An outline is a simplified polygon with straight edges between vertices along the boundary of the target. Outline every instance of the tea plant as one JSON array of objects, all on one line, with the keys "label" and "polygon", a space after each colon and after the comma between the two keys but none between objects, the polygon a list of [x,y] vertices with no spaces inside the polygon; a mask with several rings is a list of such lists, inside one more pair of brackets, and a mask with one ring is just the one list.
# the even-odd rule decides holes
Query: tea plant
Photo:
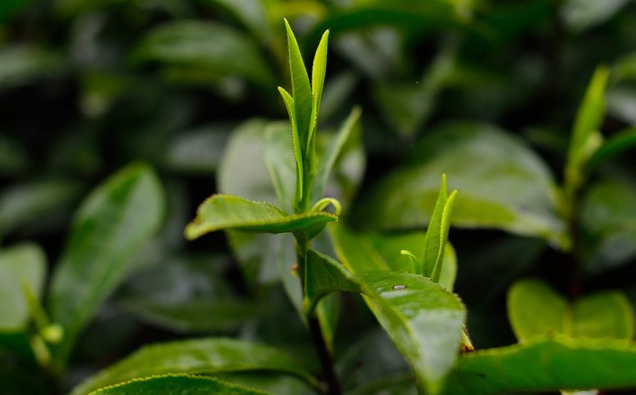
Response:
[{"label": "tea plant", "polygon": [[[492,120],[533,91],[532,74],[519,83],[483,74],[496,50],[558,11],[568,28],[585,30],[627,6],[614,2],[591,17],[581,19],[580,1],[552,4],[538,0],[485,8],[474,3],[438,1],[415,5],[409,2],[300,2],[317,21],[304,35],[307,48],[317,47],[310,78],[290,25],[285,23],[289,49],[285,57],[279,14],[293,9],[294,1],[205,1],[207,8],[228,18],[223,21],[171,21],[142,34],[129,56],[136,68],[153,63],[157,77],[130,78],[118,63],[95,67],[94,58],[66,59],[59,49],[41,45],[1,51],[0,76],[18,75],[1,81],[0,88],[25,81],[67,78],[71,70],[80,69],[82,121],[48,163],[55,170],[81,162],[82,183],[43,179],[1,191],[0,226],[10,245],[0,250],[0,387],[8,393],[61,393],[74,385],[71,394],[190,393],[373,393],[492,394],[533,391],[634,388],[633,312],[627,295],[600,280],[605,269],[619,267],[633,257],[633,190],[627,166],[612,168],[613,160],[635,144],[633,127],[606,139],[600,134],[607,98],[612,115],[626,121],[633,116],[627,107],[633,70],[628,56],[595,72],[575,120],[564,163],[547,163],[525,144],[528,140],[559,157],[563,150],[557,132],[534,130],[519,137],[483,122],[449,122],[437,127],[435,115]],[[72,144],[84,149],[97,144],[95,128],[116,129],[134,136],[128,150],[138,152],[163,174],[142,163],[126,167],[94,190],[80,207],[63,251],[47,280],[47,254],[35,244],[12,244],[12,232],[30,222],[45,228],[54,212],[67,210],[100,166],[100,156],[64,156]],[[184,127],[195,106],[171,84],[204,86],[222,98],[220,112],[254,94],[259,112],[279,102],[289,115],[289,124],[251,118],[233,131],[220,161],[216,152],[193,155],[192,147],[221,146],[205,129],[171,141],[168,158],[157,158],[158,143],[169,138],[172,129]],[[165,172],[185,170],[218,174],[219,193],[207,199],[185,231],[188,239],[212,240],[214,231],[224,231],[241,272],[242,299],[223,280],[224,257],[185,258],[177,253],[182,227],[182,186]],[[193,16],[189,1],[112,7],[123,14],[104,15],[102,2],[58,1],[54,9],[72,21],[73,54],[126,53],[110,35],[81,39],[84,26],[108,25],[110,20],[145,26],[146,6],[160,19]],[[386,153],[405,149],[422,133],[408,161],[353,199],[365,168],[360,135],[361,111],[354,107],[335,135],[318,128],[318,114],[347,110],[355,84],[368,86],[364,117],[377,139],[377,123],[386,122],[393,136],[366,146]],[[142,321],[176,332],[207,334],[203,337],[150,344],[115,363],[122,354],[109,350],[111,332],[128,342],[126,318],[109,325],[108,317],[115,304]],[[444,33],[418,84],[386,70],[409,63],[411,45],[430,31]],[[484,246],[479,238],[466,249],[459,232],[457,253],[447,240],[450,224],[456,228],[494,228],[524,237],[498,236],[499,242]],[[338,34],[339,56],[357,66],[356,74],[341,72],[331,90],[325,82],[329,26]],[[0,172],[29,172],[17,143],[0,135]],[[502,333],[492,301],[507,290],[507,314],[518,343],[507,347],[505,334],[488,350],[481,346]],[[95,347],[104,370],[94,375],[83,366],[73,366],[73,354],[89,353]],[[291,77],[291,89],[278,88],[283,101],[270,101],[277,76],[272,64]],[[549,282],[535,268],[545,259],[565,277]],[[0,21],[27,2],[15,1],[0,9]],[[122,97],[135,109],[120,123]],[[472,284],[455,287],[457,270]],[[107,154],[101,160],[111,166],[122,161]],[[558,183],[549,167],[564,169]],[[522,65],[533,59],[507,57]],[[465,47],[477,48],[479,62]],[[130,273],[125,285],[112,295]]]}]

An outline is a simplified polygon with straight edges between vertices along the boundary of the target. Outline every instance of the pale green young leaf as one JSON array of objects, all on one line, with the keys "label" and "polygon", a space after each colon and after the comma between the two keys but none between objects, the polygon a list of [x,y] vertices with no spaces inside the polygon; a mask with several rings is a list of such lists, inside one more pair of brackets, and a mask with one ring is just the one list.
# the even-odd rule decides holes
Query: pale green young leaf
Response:
[{"label": "pale green young leaf", "polygon": [[331,292],[340,291],[362,293],[368,305],[397,348],[412,365],[418,388],[422,393],[437,394],[442,390],[445,377],[449,372],[458,354],[462,328],[465,318],[465,309],[458,297],[421,275],[386,271],[375,271],[358,274],[351,273],[341,264],[329,257],[310,250],[307,256],[305,309],[310,311],[321,296]]},{"label": "pale green young leaf", "polygon": [[152,169],[145,164],[133,164],[119,171],[94,190],[81,206],[73,223],[70,237],[52,280],[49,302],[52,321],[62,325],[65,332],[64,338],[54,351],[57,364],[63,365],[68,357],[76,338],[87,323],[97,311],[100,305],[117,286],[127,273],[135,255],[152,237],[158,229],[163,218],[164,198],[160,182]]},{"label": "pale green young leaf", "polygon": [[602,66],[597,68],[587,88],[585,95],[576,115],[568,150],[565,169],[566,185],[566,189],[570,194],[581,185],[584,179],[583,168],[589,159],[602,144],[602,137],[599,132],[599,129],[602,124],[605,113],[605,91],[609,76],[609,68]]},{"label": "pale green young leaf", "polygon": [[199,207],[196,218],[187,225],[185,231],[186,238],[192,240],[210,232],[220,230],[237,230],[264,233],[279,233],[304,231],[308,233],[313,233],[317,227],[322,228],[328,222],[337,221],[337,216],[327,212],[316,212],[288,215],[272,204],[264,202],[255,202],[236,196],[218,194],[212,196],[203,202]]},{"label": "pale green young leaf", "polygon": [[294,108],[301,148],[303,153],[307,151],[309,134],[309,128],[312,111],[312,96],[308,74],[296,39],[290,26],[287,20],[285,20],[288,42],[289,60],[292,85],[292,92]]},{"label": "pale green young leaf", "polygon": [[0,332],[19,332],[25,330],[30,318],[29,304],[25,292],[25,287],[37,297],[41,296],[46,275],[46,257],[40,247],[34,244],[23,244],[0,250]]},{"label": "pale green young leaf", "polygon": [[634,319],[631,305],[625,295],[618,291],[594,293],[583,297],[570,304],[560,295],[555,292],[546,284],[539,280],[530,279],[517,282],[511,289],[508,295],[508,312],[512,328],[520,342],[528,342],[537,337],[541,336],[558,334],[574,338],[603,338],[630,341],[634,334]]},{"label": "pale green young leaf", "polygon": [[426,233],[425,252],[423,258],[423,269],[420,273],[432,279],[433,281],[438,282],[442,271],[445,248],[447,241],[453,204],[457,191],[453,191],[450,196],[447,196],[446,176],[443,175],[438,198]]},{"label": "pale green young leaf", "polygon": [[317,127],[318,116],[320,109],[322,94],[326,71],[327,52],[329,31],[327,30],[323,35],[316,51],[313,63],[312,72],[312,81],[311,85],[312,91],[312,107],[309,127],[308,130],[308,139],[306,155],[311,155],[309,149],[312,145],[312,139]]},{"label": "pale green young leaf", "polygon": [[455,281],[457,273],[457,259],[454,247],[450,243],[446,243],[445,248],[445,252],[443,255],[443,263],[441,266],[441,270],[438,283],[445,289],[450,292],[452,292],[454,288]]},{"label": "pale green young leaf", "polygon": [[555,334],[563,334],[566,330],[566,316],[568,312],[568,306],[566,301],[546,284],[539,280],[525,280],[516,283],[512,286],[508,294],[507,302],[509,319],[513,330],[518,340],[524,342],[538,335]]},{"label": "pale green young leaf", "polygon": [[132,379],[172,373],[191,374],[210,374],[226,372],[255,371],[271,371],[284,373],[298,377],[315,386],[318,382],[304,367],[301,363],[280,350],[269,346],[232,339],[218,338],[179,341],[147,346],[118,362],[85,381],[73,389],[70,395],[86,395],[99,388],[126,382]]},{"label": "pale green young leaf", "polygon": [[136,379],[120,384],[100,389],[89,394],[92,395],[172,395],[176,394],[199,395],[267,395],[267,393],[262,391],[233,384],[216,379],[207,377],[186,375],[163,375],[159,376],[154,376],[142,379]]},{"label": "pale green young leaf", "polygon": [[633,373],[636,368],[636,347],[623,342],[610,339],[574,339],[558,335],[538,337],[527,343],[464,354],[459,360],[448,379],[445,394],[452,395],[492,395],[516,393],[556,391],[565,388],[574,390],[596,388],[609,389],[632,388],[636,387],[636,377]]},{"label": "pale green young leaf", "polygon": [[301,145],[299,126],[295,108],[295,101],[287,91],[284,88],[280,87],[278,89],[286,105],[292,128],[292,140],[294,156],[296,163],[297,174],[296,177],[296,195],[295,200],[300,201],[303,196],[304,173],[303,166],[304,166],[303,151]]}]

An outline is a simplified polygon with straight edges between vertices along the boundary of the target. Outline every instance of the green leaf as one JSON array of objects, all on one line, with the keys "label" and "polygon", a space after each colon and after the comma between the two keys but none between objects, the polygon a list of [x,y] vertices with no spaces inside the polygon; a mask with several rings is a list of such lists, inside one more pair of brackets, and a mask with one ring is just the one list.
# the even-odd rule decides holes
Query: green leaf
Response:
[{"label": "green leaf", "polygon": [[265,395],[265,392],[248,388],[225,382],[212,378],[196,376],[182,375],[167,375],[163,376],[156,376],[144,379],[138,379],[92,392],[91,395],[142,395],[146,394],[171,395],[177,393],[191,395]]},{"label": "green leaf", "polygon": [[274,205],[264,202],[254,202],[240,197],[227,195],[213,195],[200,205],[195,219],[187,225],[185,232],[186,238],[193,240],[207,233],[218,230],[237,230],[267,233],[302,232],[313,233],[317,227],[321,229],[327,222],[337,221],[337,216],[327,212],[314,212],[301,214],[287,215]]},{"label": "green leaf", "polygon": [[524,392],[556,391],[560,389],[588,389],[593,388],[610,389],[631,388],[636,387],[636,376],[632,373],[636,367],[636,348],[625,343],[610,340],[574,339],[558,336],[537,338],[530,343],[480,351],[463,355],[458,362],[447,383],[446,393],[450,395],[491,395]]},{"label": "green leaf", "polygon": [[632,184],[617,180],[608,179],[593,185],[587,192],[583,200],[580,219],[586,237],[582,252],[586,270],[591,273],[596,273],[609,269],[618,267],[628,262],[636,253],[636,208],[634,204],[636,197],[636,189]]},{"label": "green leaf", "polygon": [[18,46],[13,47],[6,47],[0,51],[0,90],[21,86],[44,79],[58,77],[69,70],[69,65],[63,54],[39,47],[35,46]]},{"label": "green leaf", "polygon": [[[298,120],[294,106],[294,100],[288,92],[280,86],[278,89],[285,103],[289,116],[292,129],[292,143],[295,161],[296,163],[296,187],[294,200],[299,202],[302,198],[304,189],[303,186],[305,181],[304,178],[304,159],[299,127]],[[275,178],[275,183],[277,182]]]},{"label": "green leaf", "polygon": [[272,184],[264,158],[266,131],[270,122],[259,119],[250,119],[237,127],[231,134],[223,153],[218,170],[218,189],[220,193],[241,196],[247,199],[258,201],[276,201],[277,197],[276,192]]},{"label": "green leaf", "polygon": [[160,183],[152,169],[143,164],[136,164],[125,167],[94,190],[84,202],[77,213],[67,245],[53,276],[49,304],[53,322],[61,323],[65,330],[65,338],[56,350],[58,364],[64,364],[79,333],[96,312],[100,305],[117,286],[126,274],[134,256],[144,244],[148,242],[160,226],[163,214],[163,195]]},{"label": "green leaf", "polygon": [[430,66],[423,74],[420,81],[403,83],[380,82],[373,88],[374,100],[380,104],[379,109],[390,124],[405,138],[413,138],[419,129],[432,115],[436,105],[439,92],[446,86],[455,68],[458,40],[452,36],[442,41],[442,47],[435,56]]},{"label": "green leaf", "polygon": [[206,176],[215,172],[218,166],[228,139],[228,129],[226,125],[218,124],[214,124],[193,130],[184,131],[178,134],[166,147],[162,161],[162,165],[169,170],[189,174],[201,174]]},{"label": "green leaf", "polygon": [[31,316],[28,302],[25,292],[25,287],[37,297],[41,297],[46,275],[46,258],[43,251],[36,244],[23,244],[0,251],[0,332],[17,332],[25,330]]},{"label": "green leaf", "polygon": [[[562,334],[566,332],[568,308],[567,302],[546,284],[539,280],[525,280],[516,283],[509,291],[507,300],[509,320],[517,338],[521,342],[525,342],[538,335],[546,335]],[[542,314],[537,314],[538,310]]]},{"label": "green leaf", "polygon": [[[295,195],[301,192],[295,189],[298,187],[298,181],[302,176],[302,163],[298,161],[303,159],[295,154],[291,148],[296,149],[297,144],[290,141],[293,136],[290,132],[289,124],[284,122],[273,122],[268,125],[265,130],[265,139],[263,149],[263,157],[271,178],[280,204],[285,212],[293,212],[293,207]],[[296,166],[294,166],[294,160],[296,160]]]},{"label": "green leaf", "polygon": [[450,196],[447,196],[446,174],[442,175],[442,181],[437,201],[433,210],[432,216],[427,229],[425,245],[425,250],[422,261],[423,267],[419,268],[418,273],[430,278],[435,282],[439,282],[439,278],[441,274],[444,254],[450,226],[450,218],[453,204],[457,191],[453,191]]},{"label": "green leaf", "polygon": [[450,175],[449,187],[460,191],[454,203],[452,226],[471,228],[494,228],[524,235],[539,236],[562,248],[570,247],[564,220],[557,212],[557,200],[556,188],[549,170],[537,155],[516,138],[488,125],[472,123],[451,123],[432,131],[418,143],[413,156],[418,158],[418,162],[399,169],[375,185],[356,208],[353,214],[354,219],[372,229],[388,229],[422,227],[429,224],[438,190],[440,172]]},{"label": "green leaf", "polygon": [[6,188],[0,196],[0,234],[9,233],[25,226],[41,223],[47,218],[69,210],[73,204],[78,198],[82,189],[80,184],[60,179],[52,180],[38,180]]},{"label": "green leaf", "polygon": [[160,267],[156,265],[135,272],[135,276],[127,281],[121,293],[126,296],[115,300],[115,305],[120,305],[146,323],[179,332],[199,332],[237,329],[248,320],[257,319],[265,313],[262,307],[255,302],[238,297],[224,277],[229,257],[206,254],[180,256],[161,256]]},{"label": "green leaf", "polygon": [[188,333],[235,330],[245,323],[262,315],[263,311],[263,306],[235,300],[221,300],[197,299],[179,303],[140,299],[128,299],[124,305],[127,310],[138,316],[145,322],[177,332]]},{"label": "green leaf", "polygon": [[74,388],[70,395],[84,395],[103,387],[125,382],[135,378],[142,378],[156,375],[174,373],[199,374],[210,374],[226,372],[253,371],[271,371],[280,372],[296,376],[303,379],[313,385],[317,385],[317,380],[306,371],[301,364],[280,350],[265,345],[230,339],[215,339],[210,338],[180,341],[146,346],[124,359],[116,363]]},{"label": "green leaf", "polygon": [[599,132],[599,129],[602,124],[605,113],[605,90],[609,76],[609,68],[601,66],[597,68],[589,84],[582,102],[576,115],[567,155],[565,170],[565,189],[570,198],[575,191],[581,186],[585,178],[583,171],[585,164],[594,153],[602,144],[602,136]]},{"label": "green leaf", "polygon": [[330,176],[339,157],[344,154],[345,145],[353,138],[355,138],[354,134],[356,126],[360,118],[361,112],[360,108],[355,107],[347,118],[340,127],[335,137],[325,152],[320,156],[320,160],[317,167],[316,177],[316,181],[313,186],[312,197],[316,200],[322,198],[325,194]]},{"label": "green leaf", "polygon": [[[630,341],[634,334],[634,320],[631,305],[625,295],[618,291],[610,292],[602,292],[586,296],[577,300],[573,305],[567,303],[563,298],[544,283],[538,280],[523,280],[515,284],[511,289],[508,296],[508,310],[512,328],[520,342],[528,342],[537,337],[548,335],[564,335],[576,338],[610,338]],[[541,314],[535,313],[541,310]]]},{"label": "green leaf", "polygon": [[289,61],[292,85],[292,90],[294,114],[296,119],[298,134],[301,150],[303,154],[307,152],[310,131],[309,130],[310,122],[312,111],[312,94],[308,76],[297,41],[287,20],[285,20],[285,25],[287,34],[288,42]]},{"label": "green leaf", "polygon": [[[308,149],[312,146],[312,139],[317,127],[318,116],[320,109],[322,94],[326,72],[327,51],[329,31],[327,30],[323,35],[316,51],[313,63],[312,72],[312,80],[311,84],[312,92],[312,106],[308,131]],[[311,153],[307,150],[306,154],[311,156]]]},{"label": "green leaf", "polygon": [[628,150],[636,147],[636,126],[622,131],[614,135],[605,141],[605,142],[599,149],[595,151],[586,164],[586,171],[589,173],[603,162]]},{"label": "green leaf", "polygon": [[136,62],[158,61],[168,65],[185,66],[207,71],[221,75],[232,75],[242,77],[256,84],[269,88],[274,85],[274,76],[256,44],[241,32],[225,25],[207,21],[180,21],[165,24],[151,31],[144,36],[132,55]]},{"label": "green leaf", "polygon": [[221,7],[228,11],[248,29],[254,38],[260,41],[264,44],[269,45],[272,39],[273,33],[268,21],[267,9],[264,3],[260,0],[203,0],[213,5]]},{"label": "green leaf", "polygon": [[442,288],[421,275],[383,271],[377,271],[354,274],[347,271],[344,266],[325,255],[309,251],[307,258],[305,309],[310,311],[320,297],[330,292],[341,291],[364,294],[371,310],[396,346],[412,366],[421,393],[435,394],[440,393],[445,378],[452,366],[458,353],[462,327],[465,319],[465,309],[458,297]]},{"label": "green leaf", "polygon": [[630,0],[605,0],[600,2],[592,0],[566,0],[561,8],[561,15],[564,20],[567,27],[576,32],[580,32],[600,24],[609,19],[630,3]]}]

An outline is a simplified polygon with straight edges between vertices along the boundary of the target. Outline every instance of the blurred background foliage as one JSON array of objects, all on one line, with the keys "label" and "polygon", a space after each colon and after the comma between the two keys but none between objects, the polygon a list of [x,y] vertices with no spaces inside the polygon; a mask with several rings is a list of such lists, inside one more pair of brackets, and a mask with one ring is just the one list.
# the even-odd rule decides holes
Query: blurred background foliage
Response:
[{"label": "blurred background foliage", "polygon": [[[148,342],[189,334],[216,333],[264,340],[304,354],[305,333],[279,286],[278,241],[217,234],[186,245],[182,230],[200,201],[217,190],[276,202],[260,152],[265,140],[275,135],[287,113],[275,87],[290,81],[283,18],[291,20],[302,49],[311,54],[324,30],[331,29],[326,83],[319,128],[326,132],[335,130],[357,104],[362,108],[361,130],[352,138],[329,193],[343,199],[348,227],[371,231],[426,227],[441,172],[447,172],[450,186],[460,190],[451,238],[458,255],[457,291],[469,308],[469,327],[478,348],[514,343],[505,312],[505,293],[513,281],[529,275],[542,277],[566,294],[619,288],[636,300],[636,164],[630,151],[636,120],[636,3],[628,0],[439,0],[417,1],[359,0],[4,0],[0,3],[0,237],[2,250],[28,241],[38,243],[52,268],[64,250],[76,208],[92,188],[127,163],[143,160],[157,171],[166,201],[161,232],[135,257],[125,281],[109,299],[78,344],[67,380],[69,385]],[[593,73],[599,64],[609,67],[610,77],[605,94],[607,114],[598,127],[607,140],[616,143],[598,159],[575,200],[564,200],[560,191],[569,139],[577,110]],[[408,371],[403,360],[373,331],[358,339],[372,319],[351,298],[336,338],[336,345],[359,339],[354,347],[340,350],[344,372],[355,355],[373,352],[363,345],[373,343],[376,354],[364,371],[350,373],[350,383],[362,382],[380,371]],[[28,367],[0,347],[0,361],[11,369],[0,369],[0,383],[30,383],[34,393],[44,393]],[[281,393],[300,384],[279,378],[276,382]]]}]

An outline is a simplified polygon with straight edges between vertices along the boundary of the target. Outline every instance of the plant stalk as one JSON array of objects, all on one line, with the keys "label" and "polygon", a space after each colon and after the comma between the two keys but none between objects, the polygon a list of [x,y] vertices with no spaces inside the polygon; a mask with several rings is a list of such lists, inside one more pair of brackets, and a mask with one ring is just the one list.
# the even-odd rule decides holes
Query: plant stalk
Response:
[{"label": "plant stalk", "polygon": [[[326,394],[331,395],[342,395],[340,383],[335,371],[332,355],[325,341],[319,321],[314,311],[307,317],[307,321],[311,339],[319,359],[323,375],[323,379],[326,386]],[[306,261],[307,252],[310,246],[310,242],[305,234],[295,234],[295,242],[298,264],[298,273],[301,280],[301,285],[303,296],[305,292],[305,283]]]}]

